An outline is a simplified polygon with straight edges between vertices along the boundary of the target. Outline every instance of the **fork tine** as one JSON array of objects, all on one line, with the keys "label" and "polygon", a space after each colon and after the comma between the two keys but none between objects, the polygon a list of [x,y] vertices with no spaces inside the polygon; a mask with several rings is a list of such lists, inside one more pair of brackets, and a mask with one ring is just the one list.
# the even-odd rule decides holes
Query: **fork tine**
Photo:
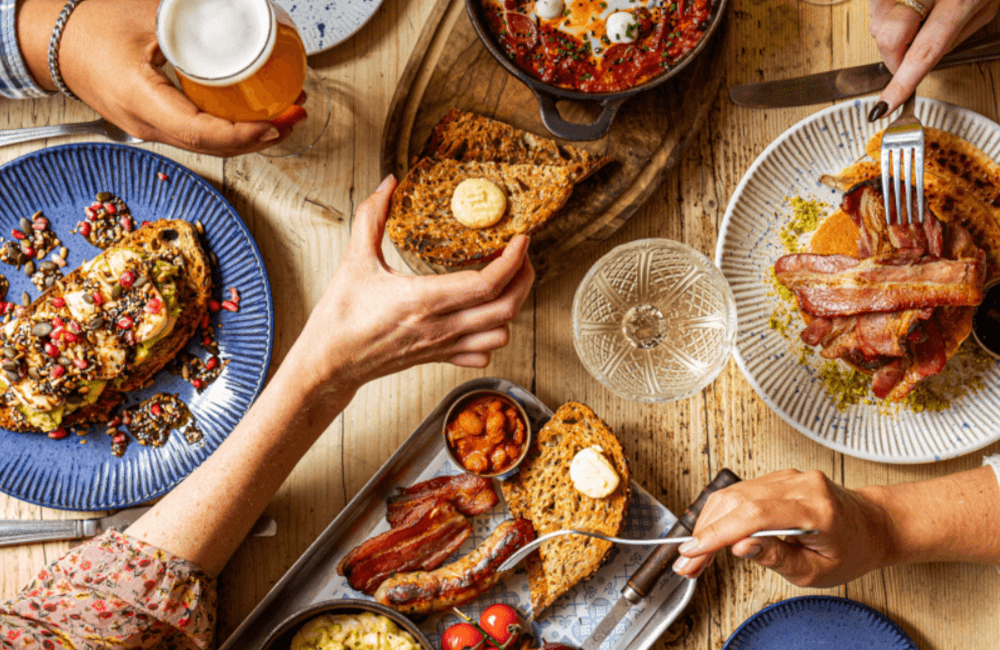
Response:
[{"label": "fork tine", "polygon": [[902,181],[905,185],[906,209],[906,224],[916,223],[917,220],[912,213],[913,209],[913,186],[912,181],[913,177],[912,160],[914,150],[909,148],[905,148],[900,152],[903,159],[904,173],[902,177]]},{"label": "fork tine", "polygon": [[891,150],[884,150],[880,156],[882,188],[886,223],[891,225],[891,213],[890,208],[891,186],[890,182],[891,172],[891,158],[892,154]]},{"label": "fork tine", "polygon": [[921,223],[924,221],[925,207],[924,182],[924,153],[923,138],[921,138],[921,146],[915,148],[914,154],[915,162],[914,161],[917,192],[917,221]]},{"label": "fork tine", "polygon": [[895,155],[892,160],[892,189],[895,194],[896,204],[896,223],[903,223],[903,149],[896,149]]}]

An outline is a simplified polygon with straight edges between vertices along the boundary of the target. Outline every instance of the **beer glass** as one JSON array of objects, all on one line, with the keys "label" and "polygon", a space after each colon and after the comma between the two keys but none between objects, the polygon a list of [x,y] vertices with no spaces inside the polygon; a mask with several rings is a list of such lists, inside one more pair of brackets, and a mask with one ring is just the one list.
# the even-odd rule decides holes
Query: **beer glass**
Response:
[{"label": "beer glass", "polygon": [[315,143],[325,127],[330,113],[329,95],[321,79],[308,69],[304,44],[292,20],[282,8],[269,0],[162,0],[158,9],[156,27],[157,39],[161,50],[176,72],[180,87],[188,98],[203,111],[231,121],[273,120],[290,108],[305,89],[307,118],[306,123],[295,128],[290,136],[279,145],[284,153],[266,150],[264,155],[286,155],[303,151]]}]

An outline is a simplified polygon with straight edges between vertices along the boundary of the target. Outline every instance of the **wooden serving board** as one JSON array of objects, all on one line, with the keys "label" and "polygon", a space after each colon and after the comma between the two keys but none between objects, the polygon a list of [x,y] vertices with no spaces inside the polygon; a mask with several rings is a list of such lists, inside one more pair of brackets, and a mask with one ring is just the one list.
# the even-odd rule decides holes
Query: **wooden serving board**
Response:
[{"label": "wooden serving board", "polygon": [[[575,188],[574,193],[555,219],[532,236],[531,255],[539,283],[578,263],[592,248],[621,228],[660,184],[666,173],[679,163],[680,154],[702,124],[720,85],[724,67],[712,62],[726,31],[724,27],[710,45],[674,78],[660,86],[629,99],[620,109],[608,134],[599,140],[571,144],[610,157],[615,161]],[[404,177],[433,127],[453,107],[485,115],[545,137],[552,137],[542,124],[537,101],[532,91],[500,66],[480,42],[467,15],[464,0],[440,0],[432,12],[397,87],[383,133],[382,153],[383,173]],[[558,103],[562,116],[570,122],[591,122],[600,110],[599,103],[565,102]],[[413,253],[399,251],[410,268],[419,274],[444,273],[450,269],[426,263]]]}]

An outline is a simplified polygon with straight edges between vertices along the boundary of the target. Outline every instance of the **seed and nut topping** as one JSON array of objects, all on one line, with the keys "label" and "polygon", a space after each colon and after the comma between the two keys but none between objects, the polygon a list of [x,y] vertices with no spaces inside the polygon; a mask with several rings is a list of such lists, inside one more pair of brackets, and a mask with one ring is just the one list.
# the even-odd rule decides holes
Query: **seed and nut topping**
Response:
[{"label": "seed and nut topping", "polygon": [[136,229],[136,224],[126,204],[118,197],[108,192],[98,192],[94,201],[84,209],[85,219],[77,224],[76,232],[86,238],[89,243],[101,249],[106,249],[118,242],[125,236]]},{"label": "seed and nut topping", "polygon": [[44,258],[51,251],[61,245],[59,238],[49,227],[49,221],[39,210],[31,218],[23,217],[19,220],[19,228],[12,229],[10,234],[13,239],[5,243],[0,250],[0,261],[19,268],[32,260]]}]

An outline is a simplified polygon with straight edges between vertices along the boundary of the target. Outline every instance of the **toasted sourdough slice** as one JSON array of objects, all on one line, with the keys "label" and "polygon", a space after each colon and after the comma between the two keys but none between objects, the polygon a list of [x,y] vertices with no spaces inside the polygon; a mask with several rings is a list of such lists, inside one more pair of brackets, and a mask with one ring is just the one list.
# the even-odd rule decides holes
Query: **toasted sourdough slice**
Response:
[{"label": "toasted sourdough slice", "polygon": [[561,166],[570,169],[570,183],[579,183],[611,161],[610,157],[596,155],[584,150],[569,146],[560,146],[555,141],[520,130],[500,121],[452,108],[432,131],[419,157],[434,157],[457,160],[463,162],[501,162],[509,164],[530,164],[538,166]]},{"label": "toasted sourdough slice", "polygon": [[[97,400],[67,414],[62,421],[62,425],[79,425],[106,421],[122,400],[122,392],[138,389],[164,367],[189,341],[206,311],[212,283],[210,266],[194,226],[183,220],[159,221],[149,223],[107,250],[131,249],[139,252],[148,259],[162,260],[180,268],[171,279],[179,309],[173,328],[143,349],[144,355],[140,361],[129,355],[120,371],[112,377],[104,361],[98,364],[107,383]],[[18,320],[47,321],[56,314],[68,321],[73,319],[67,307],[53,308],[53,298],[64,297],[69,287],[78,287],[87,277],[86,265],[81,265],[28,306]],[[5,403],[0,406],[0,427],[22,431],[48,430],[27,420],[16,408],[16,403]],[[92,349],[100,356],[101,346],[91,342]],[[75,348],[71,354],[86,353],[86,348]]]},{"label": "toasted sourdough slice", "polygon": [[[560,166],[540,166],[521,164],[464,162],[426,158],[412,168],[393,195],[386,230],[391,240],[399,249],[413,252],[428,262],[454,267],[487,261],[500,255],[507,243],[517,234],[530,234],[546,223],[568,199],[573,189],[568,168]],[[507,208],[500,221],[493,226],[480,229],[470,229],[454,219],[451,208],[451,199],[455,189],[462,181],[473,178],[486,179],[499,186],[507,199]]]},{"label": "toasted sourdough slice", "polygon": [[[608,426],[583,404],[570,402],[559,408],[548,423],[534,437],[532,448],[517,476],[500,484],[512,516],[529,519],[538,536],[561,529],[572,528],[618,536],[623,528],[631,495],[631,480],[629,466],[620,443]],[[536,620],[543,611],[578,582],[591,576],[602,564],[612,547],[611,542],[576,536],[563,536],[545,543],[526,561],[532,604],[532,615]],[[574,488],[569,471],[572,459],[581,449],[599,445],[617,470],[620,482],[615,492],[602,500],[585,496]]]}]

